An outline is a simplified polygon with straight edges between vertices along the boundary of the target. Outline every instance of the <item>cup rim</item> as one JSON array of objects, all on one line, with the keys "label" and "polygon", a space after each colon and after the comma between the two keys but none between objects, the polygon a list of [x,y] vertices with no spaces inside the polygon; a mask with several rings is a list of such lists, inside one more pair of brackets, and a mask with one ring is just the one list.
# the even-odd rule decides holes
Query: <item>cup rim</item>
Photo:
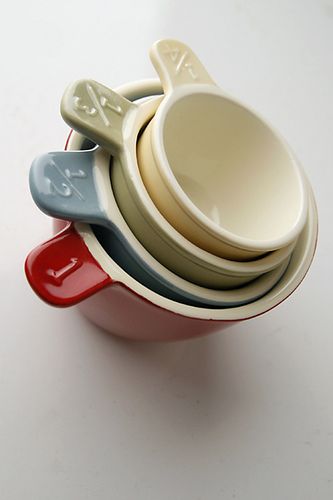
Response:
[{"label": "cup rim", "polygon": [[[244,250],[255,252],[265,252],[280,249],[292,243],[298,236],[304,226],[307,215],[307,209],[308,199],[303,170],[287,142],[273,126],[255,111],[237,99],[226,94],[218,87],[207,84],[196,84],[194,85],[185,85],[177,87],[167,94],[156,113],[151,126],[151,146],[155,164],[166,188],[173,198],[176,204],[204,231],[226,244]],[[165,122],[169,110],[179,101],[196,93],[201,94],[207,94],[220,97],[234,104],[245,112],[251,115],[268,129],[272,133],[286,153],[290,160],[290,164],[295,175],[300,193],[301,208],[295,223],[286,234],[272,240],[256,240],[238,235],[220,226],[201,211],[184,191],[177,180],[168,160],[165,148],[163,134]]]},{"label": "cup rim", "polygon": [[[143,260],[145,272],[149,274],[152,269],[156,283],[161,279],[168,283],[168,287],[175,289],[176,293],[180,294],[189,299],[204,303],[209,302],[211,306],[218,307],[228,306],[233,307],[239,303],[244,303],[255,300],[269,291],[281,277],[289,263],[289,256],[274,269],[237,288],[228,290],[220,290],[212,289],[198,285],[182,278],[159,262],[144,246],[135,236],[128,225],[117,204],[111,185],[109,174],[110,155],[100,147],[96,147],[93,151],[93,176],[97,195],[104,214],[112,223],[115,229],[116,239],[118,234],[122,234],[126,244]],[[83,140],[82,136],[75,134],[71,140],[76,143],[76,147],[80,147],[80,138],[82,138],[81,145]],[[115,168],[121,168],[120,164]]]},{"label": "cup rim", "polygon": [[311,195],[309,215],[306,225],[300,237],[290,261],[288,268],[280,280],[269,292],[259,299],[246,305],[222,309],[210,309],[182,304],[161,296],[142,285],[129,275],[113,261],[98,241],[89,224],[79,223],[74,224],[76,230],[83,240],[94,258],[113,281],[121,283],[133,292],[157,306],[183,316],[201,319],[234,321],[258,316],[276,306],[288,297],[299,285],[304,278],[309,268],[313,258],[317,239],[317,230],[316,211],[314,201]]},{"label": "cup rim", "polygon": [[[186,253],[188,260],[200,265],[204,269],[208,269],[218,274],[227,274],[229,270],[233,275],[255,275],[269,271],[275,268],[289,256],[295,245],[295,240],[287,245],[272,252],[267,253],[252,261],[236,261],[217,256],[197,246],[186,238],[174,228],[160,212],[150,197],[141,177],[136,155],[136,144],[130,136],[127,141],[127,147],[129,150],[128,157],[123,160],[127,162],[129,169],[125,176],[128,188],[134,196],[137,209],[151,222],[158,231],[161,238],[168,241],[178,252]],[[137,82],[132,82],[137,89],[140,88],[145,95],[149,94],[149,89],[154,87],[150,79],[146,88],[144,80]],[[138,96],[139,90],[136,93],[127,83],[126,88],[130,96],[134,95]],[[155,86],[154,91],[162,92],[160,86],[157,90]],[[136,120],[143,120],[137,113]]]},{"label": "cup rim", "polygon": [[[253,276],[253,280],[259,275],[269,272],[275,269],[287,259],[295,247],[296,241],[291,242],[290,244],[275,251],[271,252],[251,261],[237,261],[217,256],[197,246],[188,240],[171,225],[158,210],[149,195],[142,180],[136,156],[136,136],[133,141],[133,136],[127,139],[127,145],[130,150],[129,154],[118,160],[126,162],[129,174],[125,178],[132,193],[135,189],[135,201],[138,211],[144,209],[149,220],[152,218],[154,224],[162,238],[175,247],[177,252],[185,252],[187,260],[192,261],[196,264],[198,260],[202,268],[211,270],[218,275],[233,276]],[[144,86],[146,81],[133,82],[138,85],[136,93],[128,83],[125,87],[125,93],[134,99],[140,96],[139,88],[144,95],[149,94],[150,88],[152,93],[160,93],[162,87],[158,87],[154,80],[147,80],[147,87]],[[146,103],[140,107],[140,114],[137,113],[135,120],[139,122],[140,128],[146,118],[151,118],[151,110],[145,111]],[[75,142],[81,135],[74,131],[71,137],[71,142]],[[132,128],[138,127],[137,123],[132,121]],[[79,143],[74,147],[79,148]]]},{"label": "cup rim", "polygon": [[[115,281],[119,282],[141,297],[157,306],[183,316],[206,320],[215,320],[232,321],[250,318],[260,315],[276,306],[288,297],[299,285],[304,278],[311,264],[315,251],[317,239],[318,226],[316,206],[311,186],[308,186],[309,200],[308,217],[304,228],[296,244],[289,266],[281,280],[265,295],[252,303],[227,309],[209,309],[181,304],[161,296],[142,285],[130,276],[111,259],[98,241],[89,225],[81,223],[75,223],[75,229],[81,237],[95,259],[109,276]],[[127,89],[131,88],[134,94],[144,82],[133,82],[127,85]],[[119,87],[116,91],[123,93],[123,87]]]}]

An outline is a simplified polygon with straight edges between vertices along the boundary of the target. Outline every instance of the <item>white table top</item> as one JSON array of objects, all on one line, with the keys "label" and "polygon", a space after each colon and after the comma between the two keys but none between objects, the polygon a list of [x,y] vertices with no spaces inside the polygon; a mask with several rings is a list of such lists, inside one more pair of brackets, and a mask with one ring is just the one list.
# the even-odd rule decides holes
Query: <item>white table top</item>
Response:
[{"label": "white table top", "polygon": [[[47,2],[43,1],[17,2],[8,2],[1,21],[1,80],[2,194],[0,287],[2,325],[0,339],[0,498],[4,500],[200,500],[230,499],[259,500],[329,500],[333,498],[333,379],[332,279],[333,87],[333,5],[331,0],[245,1],[207,0],[202,2],[166,0],[133,2]],[[59,102],[66,84],[81,77],[91,77],[113,87],[127,81],[156,75],[148,59],[148,48],[154,40],[165,37],[178,38],[192,46],[216,81],[231,94],[253,107],[271,122],[291,144],[311,180],[317,198],[320,220],[320,240],[315,260],[303,285],[287,302],[265,316],[233,327],[224,333],[192,341],[164,345],[122,342],[92,326],[73,309],[59,310],[45,305],[32,293],[24,278],[23,263],[27,252],[50,235],[50,220],[35,208],[28,190],[28,169],[33,158],[40,153],[61,149],[68,129],[59,115]]]}]

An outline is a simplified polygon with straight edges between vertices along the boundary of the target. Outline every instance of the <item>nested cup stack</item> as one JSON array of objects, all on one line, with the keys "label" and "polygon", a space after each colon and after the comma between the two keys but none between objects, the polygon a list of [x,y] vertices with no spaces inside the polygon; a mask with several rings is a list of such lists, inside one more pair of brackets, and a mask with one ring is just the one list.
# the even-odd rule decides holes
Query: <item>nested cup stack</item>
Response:
[{"label": "nested cup stack", "polygon": [[113,90],[93,80],[78,80],[66,89],[61,102],[61,114],[72,129],[65,151],[47,153],[35,159],[30,169],[30,188],[34,200],[41,210],[55,219],[56,235],[32,251],[26,259],[26,275],[32,287],[42,299],[53,305],[66,306],[77,304],[82,312],[95,323],[115,334],[130,338],[146,340],[172,340],[188,338],[216,331],[234,322],[260,315],[280,303],[295,290],[309,269],[315,250],[317,235],[317,214],[312,190],[302,168],[284,139],[256,113],[221,90],[189,47],[175,40],[160,40],[151,48],[151,58],[160,79],[134,82]]}]

